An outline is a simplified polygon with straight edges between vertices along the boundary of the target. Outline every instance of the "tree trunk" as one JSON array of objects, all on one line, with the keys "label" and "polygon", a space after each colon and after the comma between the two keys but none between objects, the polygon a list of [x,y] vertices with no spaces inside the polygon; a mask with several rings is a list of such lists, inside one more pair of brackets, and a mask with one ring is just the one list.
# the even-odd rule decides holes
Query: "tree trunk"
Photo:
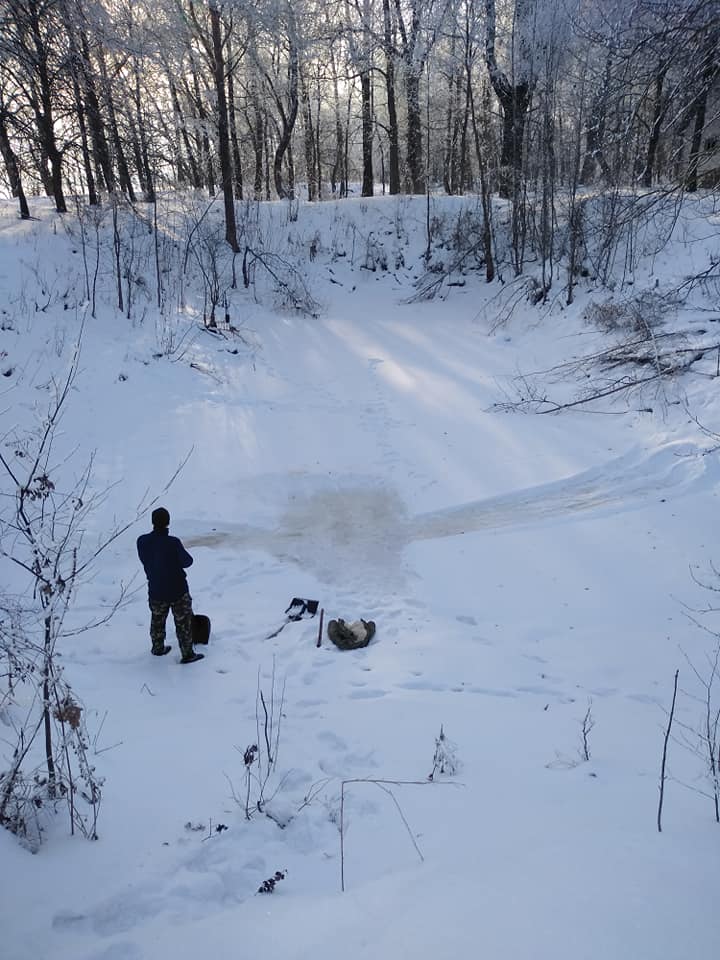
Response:
[{"label": "tree trunk", "polygon": [[388,169],[389,191],[391,195],[399,194],[401,190],[400,177],[399,149],[399,140],[395,88],[395,70],[394,49],[392,35],[392,25],[389,0],[383,0],[384,36],[384,44],[386,60],[385,69],[385,78],[388,118]]},{"label": "tree trunk", "polygon": [[494,260],[492,246],[492,214],[491,197],[487,179],[485,161],[477,121],[471,83],[471,70],[470,63],[466,62],[466,67],[468,82],[471,118],[479,173],[481,184],[481,194],[483,214],[483,246],[486,268],[486,281],[491,283],[495,276]]},{"label": "tree trunk", "polygon": [[137,126],[139,138],[139,158],[140,164],[138,171],[143,181],[144,198],[147,203],[154,203],[156,199],[154,183],[149,157],[148,139],[142,102],[140,79],[140,69],[136,58],[134,62],[135,96],[135,102]]},{"label": "tree trunk", "polygon": [[201,143],[202,157],[205,167],[205,182],[210,197],[215,197],[215,180],[213,162],[207,124],[207,115],[203,104],[198,73],[192,55],[190,59],[192,75],[195,107],[201,128]]},{"label": "tree trunk", "polygon": [[497,62],[495,49],[496,13],[494,0],[486,0],[486,43],[485,47],[486,63],[491,83],[503,111],[502,145],[501,150],[501,172],[500,193],[505,197],[513,196],[522,174],[523,149],[526,118],[532,98],[535,80],[530,74],[517,80],[514,76],[510,81],[500,68]]},{"label": "tree trunk", "polygon": [[362,116],[362,150],[363,164],[362,197],[371,197],[374,193],[373,155],[373,143],[374,127],[372,109],[372,96],[371,75],[369,71],[363,71],[360,76],[361,84]]},{"label": "tree trunk", "polygon": [[521,171],[522,167],[525,124],[531,98],[529,89],[523,84],[511,86],[509,95],[501,95],[496,89],[503,111],[503,129],[501,156],[501,165],[510,169],[516,176]]},{"label": "tree trunk", "polygon": [[250,126],[253,145],[255,162],[254,177],[254,196],[257,201],[262,198],[263,186],[263,166],[265,137],[264,120],[264,116],[261,110],[259,96],[257,90],[254,90],[253,105],[254,123],[248,125]]},{"label": "tree trunk", "polygon": [[465,101],[462,121],[460,133],[460,153],[459,157],[460,171],[459,193],[464,194],[466,186],[472,182],[472,176],[468,154],[468,148],[467,143],[470,114],[470,77],[466,76],[464,85]]},{"label": "tree trunk", "polygon": [[50,149],[49,159],[50,159],[53,196],[55,200],[57,212],[62,213],[67,212],[67,208],[63,190],[62,169],[62,153],[54,144]]},{"label": "tree trunk", "polygon": [[[234,184],[235,198],[239,200],[243,199],[244,190],[242,164],[237,128],[233,75],[232,65],[228,72],[228,110],[231,142],[232,146],[232,163],[234,174]],[[228,61],[232,60],[229,50]]]},{"label": "tree trunk", "polygon": [[210,0],[209,7],[212,38],[214,75],[218,117],[218,144],[224,201],[225,223],[225,237],[233,252],[239,252],[234,203],[232,162],[231,158],[227,104],[225,88],[225,68],[219,7],[216,0]]},{"label": "tree trunk", "polygon": [[271,198],[271,145],[269,131],[269,125],[265,122],[263,126],[264,136],[264,173],[265,197],[268,202]]},{"label": "tree trunk", "polygon": [[[42,142],[39,143],[39,155],[31,149],[31,154],[35,162],[36,168],[42,184],[45,195],[49,198],[53,198],[53,187],[52,178],[49,166],[49,159],[45,148]],[[36,113],[36,123],[41,126]]]},{"label": "tree trunk", "polygon": [[303,74],[301,74],[300,83],[302,106],[304,151],[308,198],[311,202],[316,200],[317,196],[315,142],[311,104],[307,85]]},{"label": "tree trunk", "polygon": [[606,181],[611,181],[611,169],[605,157],[604,149],[606,118],[611,79],[613,59],[612,49],[606,57],[602,86],[592,102],[590,117],[586,129],[586,151],[579,183],[587,185],[593,182],[598,164]]},{"label": "tree trunk", "polygon": [[405,80],[406,92],[407,126],[407,161],[410,192],[414,194],[424,194],[426,187],[426,179],[424,170],[422,148],[422,131],[419,87],[421,78],[412,65],[406,64]]},{"label": "tree trunk", "polygon": [[[88,37],[82,31],[80,35],[81,45],[79,62],[90,138],[93,146],[93,153],[98,179],[102,178],[101,185],[109,192],[113,192],[115,185],[115,180],[110,155],[109,147],[103,124],[103,120],[90,57]],[[67,30],[73,30],[71,24]]]},{"label": "tree trunk", "polygon": [[50,180],[51,194],[54,198],[57,212],[66,213],[67,209],[63,191],[62,172],[62,152],[58,146],[55,134],[55,126],[53,106],[53,93],[48,60],[47,48],[40,25],[40,11],[36,0],[28,0],[26,12],[28,28],[32,37],[32,44],[35,53],[34,72],[36,77],[39,97],[34,106],[39,138],[42,151],[50,163]]},{"label": "tree trunk", "polygon": [[81,151],[88,195],[88,201],[91,206],[98,206],[99,201],[96,188],[92,162],[89,147],[85,114],[79,85],[74,70],[73,73],[73,90],[81,139]]},{"label": "tree trunk", "polygon": [[340,105],[337,66],[333,50],[331,52],[335,123],[335,154],[331,177],[331,184],[333,196],[338,192],[338,183],[341,187],[339,194],[342,198],[343,166],[344,144],[344,137]]},{"label": "tree trunk", "polygon": [[290,145],[298,110],[298,52],[296,44],[291,37],[290,43],[289,84],[289,111],[281,113],[282,126],[278,143],[275,151],[273,163],[273,177],[276,193],[280,199],[289,199],[293,197],[293,190],[291,185],[286,188],[283,183],[282,170],[282,163]]},{"label": "tree trunk", "polygon": [[692,137],[685,183],[687,192],[696,192],[698,188],[698,172],[702,141],[702,135],[705,125],[709,84],[705,83],[696,101],[694,116],[693,132]]},{"label": "tree trunk", "polygon": [[19,202],[20,215],[22,219],[30,219],[30,213],[26,197],[23,188],[19,166],[11,145],[5,121],[4,111],[0,110],[0,152],[5,163],[12,194]]},{"label": "tree trunk", "polygon": [[[168,71],[169,87],[171,95],[171,99],[177,127],[185,147],[187,162],[190,169],[191,180],[192,186],[196,189],[202,189],[202,179],[193,149],[188,135],[184,116],[179,99],[176,85],[169,77],[169,69]],[[178,147],[178,154],[180,158],[180,150]],[[178,165],[180,168],[180,159]]]},{"label": "tree trunk", "polygon": [[661,126],[665,111],[665,104],[663,94],[663,90],[665,75],[665,69],[659,71],[655,79],[655,94],[653,106],[653,117],[648,144],[646,159],[641,181],[644,188],[651,188],[654,174],[660,137]]},{"label": "tree trunk", "polygon": [[135,195],[117,121],[117,117],[108,74],[106,61],[102,48],[99,49],[98,58],[109,124],[110,133],[118,169],[119,180],[120,186],[130,202],[135,203]]},{"label": "tree trunk", "polygon": [[141,195],[145,196],[147,186],[146,181],[145,172],[142,159],[142,154],[136,120],[136,117],[131,113],[128,118],[130,146],[139,183]]},{"label": "tree trunk", "polygon": [[331,184],[332,194],[342,197],[343,169],[343,151],[344,138],[337,86],[335,86],[335,150],[334,161],[331,173]]},{"label": "tree trunk", "polygon": [[323,196],[322,183],[322,162],[321,139],[321,114],[322,100],[320,83],[318,79],[317,88],[316,113],[315,122],[315,147],[316,169],[317,194],[318,200],[322,200]]},{"label": "tree trunk", "polygon": [[80,135],[82,156],[89,204],[94,206],[99,204],[99,200],[96,188],[96,178],[93,168],[93,164],[88,143],[87,108],[83,100],[81,88],[84,78],[82,59],[80,52],[76,45],[73,25],[71,24],[67,7],[62,4],[61,13],[68,38],[70,51],[70,70],[72,81],[73,92]]},{"label": "tree trunk", "polygon": [[695,103],[693,131],[685,180],[686,190],[694,193],[699,187],[699,166],[702,144],[702,137],[706,121],[709,91],[717,79],[720,68],[720,63],[717,58],[717,53],[720,36],[717,31],[713,31],[706,39],[699,70],[701,88],[697,96]]}]

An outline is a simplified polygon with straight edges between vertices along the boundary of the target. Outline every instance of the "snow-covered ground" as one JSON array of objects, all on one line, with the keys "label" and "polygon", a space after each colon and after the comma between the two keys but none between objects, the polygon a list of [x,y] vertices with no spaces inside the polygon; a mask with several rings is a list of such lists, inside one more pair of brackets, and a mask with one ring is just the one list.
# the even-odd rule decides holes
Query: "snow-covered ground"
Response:
[{"label": "snow-covered ground", "polygon": [[[605,336],[582,318],[589,302],[609,295],[581,289],[573,308],[543,311],[522,302],[507,324],[497,326],[497,288],[471,276],[445,299],[408,305],[424,244],[422,202],[377,200],[307,208],[284,229],[315,246],[306,279],[321,306],[318,317],[299,316],[233,293],[233,318],[243,336],[216,336],[197,327],[173,353],[148,301],[127,319],[110,307],[109,259],[100,272],[103,301],[93,319],[81,305],[82,265],[74,235],[40,203],[38,221],[21,225],[8,203],[0,218],[1,433],[30,424],[66,368],[84,315],[80,368],[56,441],[72,473],[95,450],[94,484],[111,488],[85,534],[88,540],[133,514],[146,492],[160,494],[185,456],[190,457],[162,499],[195,563],[188,573],[196,610],[211,615],[214,632],[203,662],[181,668],[170,621],[171,656],[149,657],[148,612],[134,542],[150,521],[138,522],[103,554],[72,609],[78,622],[95,616],[135,574],[135,595],[107,624],[62,641],[62,664],[84,705],[97,770],[106,778],[97,843],[69,837],[64,817],[48,822],[40,852],[31,855],[7,832],[0,833],[0,954],[4,960],[187,960],[260,956],[273,960],[486,956],[495,960],[697,960],[717,955],[718,835],[703,760],[671,740],[662,834],[656,828],[660,760],[674,672],[680,668],[679,721],[699,730],[704,718],[691,662],[705,678],[717,639],[686,616],[713,598],[690,575],[713,582],[720,475],[712,432],[720,430],[715,354],[691,374],[639,394],[547,416],[502,409],[518,378],[602,348]],[[693,214],[637,281],[670,289],[717,247],[717,223]],[[373,618],[378,630],[369,648],[341,653],[325,637],[317,649],[318,618],[289,624],[271,640],[292,597],[317,598],[329,617]],[[273,704],[278,764],[266,787],[266,811],[246,820],[244,748],[264,740],[259,690]],[[391,270],[368,271],[348,238],[369,227],[389,239]],[[440,728],[454,745],[458,772],[428,781]],[[705,300],[682,306],[674,323],[714,328],[712,290]],[[589,760],[581,759],[582,722],[590,709]],[[578,388],[570,375],[552,388],[562,400]],[[270,895],[256,892],[277,870],[286,874]],[[6,765],[12,739],[9,725],[2,734],[0,769]],[[341,892],[341,817],[345,892]]]}]

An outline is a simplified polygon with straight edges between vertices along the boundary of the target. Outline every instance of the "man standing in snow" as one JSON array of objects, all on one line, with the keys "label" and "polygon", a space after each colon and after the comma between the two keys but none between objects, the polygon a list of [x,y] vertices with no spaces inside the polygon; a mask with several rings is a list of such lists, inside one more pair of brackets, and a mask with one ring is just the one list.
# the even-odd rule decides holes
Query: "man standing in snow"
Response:
[{"label": "man standing in snow", "polygon": [[153,655],[162,656],[168,653],[172,647],[165,645],[167,615],[172,608],[176,633],[182,655],[181,664],[191,663],[203,659],[203,655],[194,651],[192,641],[192,601],[189,593],[185,569],[193,564],[193,559],[187,552],[178,538],[169,535],[170,514],[163,506],[152,511],[153,532],[139,536],[137,543],[137,550],[148,580],[149,605],[151,613],[150,635]]}]

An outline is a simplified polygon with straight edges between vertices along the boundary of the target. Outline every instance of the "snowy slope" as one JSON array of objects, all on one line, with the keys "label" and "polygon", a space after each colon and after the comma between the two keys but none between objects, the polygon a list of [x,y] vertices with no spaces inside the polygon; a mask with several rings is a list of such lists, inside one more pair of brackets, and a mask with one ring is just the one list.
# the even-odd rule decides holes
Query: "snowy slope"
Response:
[{"label": "snowy slope", "polygon": [[[321,254],[307,265],[307,280],[323,309],[305,318],[238,292],[232,308],[242,321],[242,339],[192,328],[182,352],[163,356],[152,307],[127,320],[112,309],[109,266],[96,319],[86,315],[73,240],[46,209],[31,225],[18,224],[7,205],[0,224],[3,364],[3,434],[47,403],[49,376],[61,376],[85,315],[80,369],[57,443],[80,463],[95,449],[95,483],[113,486],[86,537],[132,515],[146,492],[159,493],[189,452],[187,463],[162,499],[195,562],[189,577],[196,610],[211,614],[214,634],[204,662],[185,668],[172,655],[150,658],[147,609],[133,541],[150,523],[138,523],[103,554],[73,611],[78,622],[102,609],[135,574],[136,594],[106,625],[64,641],[63,664],[84,705],[105,785],[98,843],[68,837],[62,818],[48,825],[43,847],[34,856],[0,833],[0,926],[6,960],[150,960],[261,955],[270,958],[451,957],[664,960],[711,956],[716,952],[717,831],[701,759],[671,744],[672,781],[668,784],[662,835],[655,824],[662,738],[675,668],[681,669],[680,720],[698,727],[697,681],[683,655],[702,668],[717,642],[684,615],[709,600],[689,571],[707,574],[716,555],[718,463],[708,431],[720,430],[714,362],[652,394],[546,417],[497,410],[515,377],[597,349],[603,338],[582,319],[593,292],[582,292],[575,308],[544,315],[525,304],[493,334],[497,290],[472,277],[445,300],[405,304],[423,247],[421,206],[377,198],[375,203],[303,208],[289,230],[298,249],[319,234]],[[292,596],[317,598],[329,616],[374,618],[378,633],[370,647],[350,654],[316,643],[317,619],[291,624],[270,640]],[[244,817],[243,750],[263,737],[259,689],[281,714],[276,771],[268,786],[267,816]],[[404,267],[366,271],[347,239],[360,223],[378,234],[399,219]],[[669,287],[703,251],[681,239],[648,266]],[[427,783],[440,726],[457,746],[458,772]],[[344,893],[340,893],[340,800],[343,780],[418,781],[398,787],[357,781],[344,789]],[[581,724],[591,707],[590,761],[580,762]],[[270,896],[255,892],[277,870],[288,872]],[[34,308],[42,283],[56,294],[46,310]],[[268,207],[281,232],[283,206]],[[195,287],[187,322],[201,302]],[[571,397],[575,383],[553,387]]]}]

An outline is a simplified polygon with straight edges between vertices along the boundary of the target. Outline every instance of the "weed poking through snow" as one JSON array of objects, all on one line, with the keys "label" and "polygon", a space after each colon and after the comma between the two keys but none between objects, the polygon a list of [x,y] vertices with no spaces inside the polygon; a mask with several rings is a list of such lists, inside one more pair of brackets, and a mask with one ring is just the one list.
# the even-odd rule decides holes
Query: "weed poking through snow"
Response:
[{"label": "weed poking through snow", "polygon": [[433,767],[431,772],[428,776],[428,780],[433,781],[437,774],[453,776],[459,772],[461,765],[457,755],[457,745],[448,739],[445,734],[443,726],[441,725],[440,731],[435,741],[435,749],[433,759]]},{"label": "weed poking through snow", "polygon": [[268,894],[274,892],[276,884],[281,880],[285,879],[287,874],[287,870],[283,871],[276,871],[273,877],[271,877],[263,881],[261,885],[258,889],[258,893]]}]

